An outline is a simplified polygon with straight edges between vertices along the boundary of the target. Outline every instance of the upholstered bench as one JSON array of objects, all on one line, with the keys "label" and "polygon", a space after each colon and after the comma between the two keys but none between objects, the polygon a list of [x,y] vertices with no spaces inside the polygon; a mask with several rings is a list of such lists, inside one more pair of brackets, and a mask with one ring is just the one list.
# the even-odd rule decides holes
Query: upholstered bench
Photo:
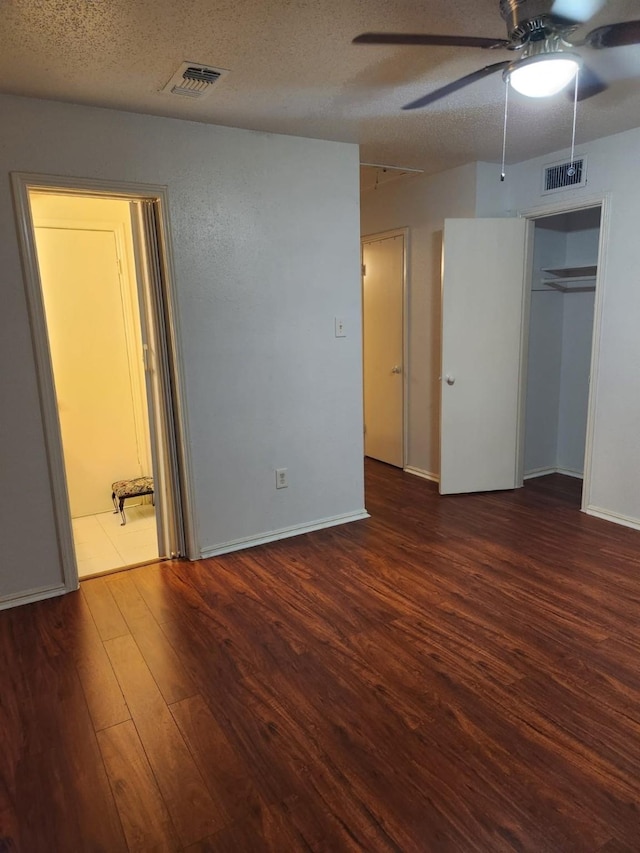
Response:
[{"label": "upholstered bench", "polygon": [[[124,501],[129,498],[154,494],[154,482],[152,477],[145,476],[133,479],[116,481],[112,485],[112,499],[115,509],[114,514],[120,513],[122,519],[121,526],[126,525],[126,518],[124,510]],[[116,498],[119,500],[116,505]]]}]

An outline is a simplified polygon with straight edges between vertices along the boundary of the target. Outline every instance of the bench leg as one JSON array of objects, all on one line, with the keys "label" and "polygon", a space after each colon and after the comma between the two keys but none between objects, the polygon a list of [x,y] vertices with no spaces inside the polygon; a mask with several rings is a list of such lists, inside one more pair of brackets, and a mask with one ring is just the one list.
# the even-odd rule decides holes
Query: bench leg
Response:
[{"label": "bench leg", "polygon": [[115,492],[112,492],[112,500],[114,507],[114,514],[117,514],[118,512],[118,505],[117,507]]},{"label": "bench leg", "polygon": [[124,511],[124,502],[125,498],[120,496],[119,501],[119,511],[122,519],[121,526],[127,525],[126,524],[126,517]]}]

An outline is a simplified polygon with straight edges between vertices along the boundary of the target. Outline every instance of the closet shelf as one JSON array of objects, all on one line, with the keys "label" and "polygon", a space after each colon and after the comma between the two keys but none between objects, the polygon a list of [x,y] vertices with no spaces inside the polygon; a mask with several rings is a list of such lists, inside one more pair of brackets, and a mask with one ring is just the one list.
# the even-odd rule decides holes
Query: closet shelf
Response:
[{"label": "closet shelf", "polygon": [[554,268],[543,268],[541,272],[549,274],[557,278],[566,279],[573,279],[577,278],[584,279],[595,278],[597,273],[597,265],[590,265],[588,266],[581,266]]},{"label": "closet shelf", "polygon": [[587,266],[564,267],[558,268],[544,268],[541,270],[542,276],[540,283],[547,287],[541,289],[551,288],[564,293],[571,292],[585,292],[595,290],[595,283],[597,272],[597,266],[593,265]]}]

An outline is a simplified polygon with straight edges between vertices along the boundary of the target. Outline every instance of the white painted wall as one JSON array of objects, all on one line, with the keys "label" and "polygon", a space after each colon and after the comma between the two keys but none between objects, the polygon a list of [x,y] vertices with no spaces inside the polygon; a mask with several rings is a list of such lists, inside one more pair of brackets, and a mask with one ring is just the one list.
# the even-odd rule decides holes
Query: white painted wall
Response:
[{"label": "white painted wall", "polygon": [[[0,396],[3,413],[0,422],[0,532],[3,544],[0,596],[6,598],[61,582],[36,380],[8,172],[15,170],[167,185],[178,298],[178,323],[185,377],[189,444],[192,457],[197,537],[202,550],[331,517],[356,515],[363,509],[361,318],[358,210],[358,150],[353,145],[266,134],[59,103],[1,96],[0,115],[3,130],[0,169],[6,177],[0,188],[0,268],[3,272],[3,309],[0,313]],[[289,467],[289,488],[276,491],[274,468]],[[347,338],[334,338],[334,316],[345,318]]]},{"label": "white painted wall", "polygon": [[497,164],[480,161],[476,164],[476,205],[475,216],[488,218],[505,216],[509,206],[509,190],[512,178],[511,167],[507,167],[506,180],[501,182],[501,167]]},{"label": "white painted wall", "polygon": [[562,315],[562,350],[560,370],[560,384],[558,422],[557,469],[569,473],[582,474],[584,469],[585,444],[589,391],[589,381],[594,309],[594,292],[562,293],[563,310]]},{"label": "white painted wall", "polygon": [[594,292],[564,294],[557,292],[532,292],[530,323],[525,444],[525,475],[543,471],[556,470],[574,474],[583,474],[589,386],[589,376],[594,306]]},{"label": "white painted wall", "polygon": [[[619,134],[579,145],[576,153],[588,155],[588,182],[585,187],[565,190],[546,197],[541,195],[541,170],[545,164],[569,156],[567,149],[510,167],[508,175],[508,200],[505,213],[564,202],[570,205],[609,194],[611,212],[606,267],[602,269],[601,288],[603,298],[599,370],[591,379],[595,389],[595,416],[589,509],[631,524],[640,525],[640,387],[640,241],[637,236],[640,217],[640,169],[633,168],[640,145],[640,128]],[[489,196],[483,202],[484,208],[493,205]]]},{"label": "white painted wall", "polygon": [[545,269],[565,266],[567,253],[567,237],[566,232],[544,227],[536,223],[534,230],[534,242],[532,288],[538,288],[543,286],[542,282],[547,276]]},{"label": "white painted wall", "polygon": [[567,266],[581,266],[596,265],[598,260],[598,255],[600,227],[582,229],[582,228],[567,232],[566,237],[566,251],[565,262]]},{"label": "white painted wall", "polygon": [[575,228],[571,216],[552,218],[560,230],[544,227],[540,221],[535,228],[527,386],[525,449],[525,475],[543,471],[557,470],[575,474],[583,474],[589,388],[589,378],[594,306],[594,292],[561,293],[553,290],[540,290],[544,268],[595,265],[598,259],[599,228]]},{"label": "white painted wall", "polygon": [[563,318],[563,295],[558,292],[542,292],[534,291],[531,295],[528,359],[526,413],[524,475],[557,469],[558,430],[560,397]]},{"label": "white painted wall", "polygon": [[361,199],[361,232],[364,236],[408,226],[409,352],[409,390],[407,467],[434,476],[439,475],[439,448],[441,289],[441,267],[442,233],[445,218],[473,217],[475,213],[476,187],[476,164],[471,164],[433,176],[403,178],[364,192]]}]

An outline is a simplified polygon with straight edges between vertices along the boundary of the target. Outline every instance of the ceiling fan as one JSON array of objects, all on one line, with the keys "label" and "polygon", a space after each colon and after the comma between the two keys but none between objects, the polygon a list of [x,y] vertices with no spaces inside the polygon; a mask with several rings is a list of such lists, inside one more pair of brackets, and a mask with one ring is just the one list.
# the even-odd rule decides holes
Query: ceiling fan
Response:
[{"label": "ceiling fan", "polygon": [[522,51],[518,58],[490,64],[405,105],[403,109],[410,110],[426,106],[498,71],[502,71],[504,79],[516,90],[531,97],[545,97],[558,93],[572,81],[580,69],[578,84],[578,99],[583,100],[607,89],[606,83],[585,64],[575,48],[585,47],[597,50],[614,47],[640,44],[640,20],[615,23],[595,28],[579,41],[572,41],[573,34],[603,3],[599,0],[499,0],[500,13],[507,26],[507,39],[479,37],[405,33],[364,33],[352,40],[356,44],[446,46],[468,47],[495,50]]}]

